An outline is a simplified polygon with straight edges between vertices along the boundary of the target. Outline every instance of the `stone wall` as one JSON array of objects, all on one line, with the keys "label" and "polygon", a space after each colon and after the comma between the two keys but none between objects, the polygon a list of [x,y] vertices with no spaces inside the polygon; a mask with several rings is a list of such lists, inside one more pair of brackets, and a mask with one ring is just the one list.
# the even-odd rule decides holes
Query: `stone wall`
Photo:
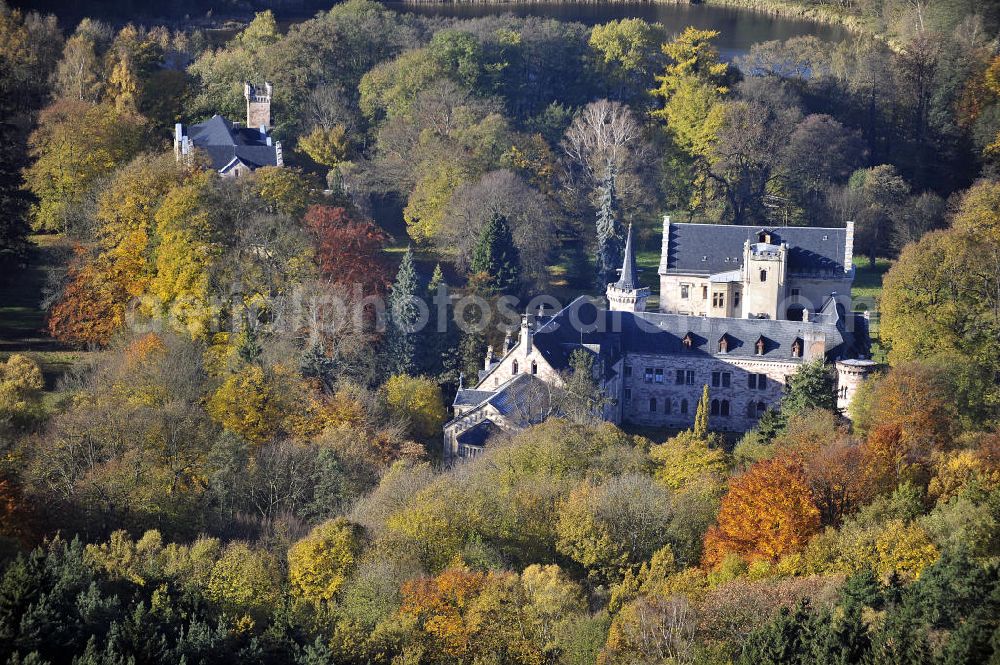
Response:
[{"label": "stone wall", "polygon": [[[626,355],[625,366],[631,366],[631,375],[623,378],[622,405],[622,418],[624,422],[639,425],[685,428],[693,425],[697,404],[701,397],[704,384],[709,385],[710,399],[729,400],[730,414],[710,417],[711,429],[731,431],[747,431],[756,423],[756,408],[753,416],[748,415],[748,403],[763,402],[768,409],[777,406],[783,393],[786,377],[795,372],[800,365],[799,361],[785,361],[726,358],[720,355],[692,354],[689,358],[682,355],[631,354]],[[714,371],[731,373],[729,386],[712,387],[712,375]],[[676,385],[676,370],[694,371],[693,384]],[[750,389],[750,374],[767,376],[767,384],[764,390]],[[654,369],[654,382],[648,384],[645,379],[646,367]],[[655,369],[663,369],[663,384],[655,382]],[[650,412],[650,398],[656,398],[656,412]],[[688,406],[687,414],[681,412],[681,404],[686,398]],[[667,399],[671,401],[670,413],[665,412],[664,406]],[[624,389],[631,390],[630,399],[625,400]]]}]

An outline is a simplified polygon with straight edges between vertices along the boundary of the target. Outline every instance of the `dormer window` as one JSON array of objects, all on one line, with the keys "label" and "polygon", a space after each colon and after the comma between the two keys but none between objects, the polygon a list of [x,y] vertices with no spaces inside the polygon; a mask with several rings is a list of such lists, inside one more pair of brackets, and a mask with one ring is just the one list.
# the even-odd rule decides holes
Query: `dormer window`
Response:
[{"label": "dormer window", "polygon": [[800,338],[796,338],[793,342],[791,348],[791,356],[797,358],[801,358],[803,354],[803,343]]},{"label": "dormer window", "polygon": [[689,331],[682,340],[682,345],[685,350],[691,350],[693,347],[693,342],[694,342],[692,334]]},{"label": "dormer window", "polygon": [[771,235],[767,230],[762,230],[758,232],[758,243],[771,244]]},{"label": "dormer window", "polygon": [[756,342],[755,347],[756,355],[761,356],[765,354],[766,348],[766,342],[764,337],[760,336]]},{"label": "dormer window", "polygon": [[718,343],[719,353],[728,353],[729,349],[729,344],[728,335],[723,335],[720,339]]}]

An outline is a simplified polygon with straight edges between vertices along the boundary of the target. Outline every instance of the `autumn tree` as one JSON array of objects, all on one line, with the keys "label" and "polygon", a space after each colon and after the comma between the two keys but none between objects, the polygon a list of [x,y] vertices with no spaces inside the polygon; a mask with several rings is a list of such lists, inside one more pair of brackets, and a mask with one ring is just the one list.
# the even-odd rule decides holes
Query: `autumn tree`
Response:
[{"label": "autumn tree", "polygon": [[326,279],[349,288],[356,284],[360,284],[364,295],[382,295],[388,286],[385,269],[380,260],[380,253],[387,239],[386,234],[370,221],[357,221],[344,208],[319,205],[311,205],[303,220],[313,236],[316,249],[316,259],[321,275]]},{"label": "autumn tree", "polygon": [[428,441],[439,436],[447,415],[440,388],[432,379],[411,377],[406,375],[394,375],[385,383],[386,400],[389,407],[408,422],[412,435],[421,440]]},{"label": "autumn tree", "polygon": [[728,553],[732,553],[751,561],[760,559],[774,561],[787,554],[801,550],[820,525],[820,515],[800,465],[788,456],[759,462],[743,474],[732,479],[729,484],[729,490],[723,499],[717,523],[705,536],[704,564],[713,567],[721,563]]},{"label": "autumn tree", "polygon": [[44,386],[44,379],[40,368],[34,361],[22,354],[11,354],[5,362],[0,362],[0,433],[12,428],[26,425],[39,416],[40,397]]},{"label": "autumn tree", "polygon": [[361,529],[341,517],[323,523],[313,528],[307,536],[294,544],[288,552],[289,579],[293,594],[302,599],[318,605],[333,600],[356,564],[361,552]]},{"label": "autumn tree", "polygon": [[85,194],[98,179],[110,173],[116,166],[127,162],[147,146],[147,129],[145,120],[131,111],[121,111],[108,104],[96,105],[81,101],[64,99],[56,102],[40,114],[37,128],[29,139],[30,152],[34,162],[25,172],[26,185],[39,201],[31,213],[34,228],[50,230],[64,230],[71,225]]},{"label": "autumn tree", "polygon": [[694,438],[704,441],[707,441],[709,434],[710,395],[708,384],[703,386],[702,395],[697,406],[693,428],[691,432]]}]

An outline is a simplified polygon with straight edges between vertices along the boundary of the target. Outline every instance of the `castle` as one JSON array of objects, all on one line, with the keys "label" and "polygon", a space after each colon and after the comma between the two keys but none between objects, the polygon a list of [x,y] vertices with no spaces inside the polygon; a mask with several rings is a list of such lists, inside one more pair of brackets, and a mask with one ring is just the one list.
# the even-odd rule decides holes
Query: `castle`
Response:
[{"label": "castle", "polygon": [[244,86],[244,95],[246,102],[246,127],[217,115],[204,122],[185,127],[180,123],[175,124],[174,150],[177,160],[185,159],[197,148],[207,153],[212,168],[224,177],[239,177],[263,166],[283,166],[283,157],[281,143],[271,138],[271,110],[272,86],[267,82],[261,90],[247,81]]},{"label": "castle", "polygon": [[444,426],[444,454],[447,459],[477,455],[491,436],[504,431],[515,431],[547,416],[537,405],[547,386],[561,385],[572,353],[580,348],[593,355],[596,380],[607,398],[603,419],[619,424],[681,429],[692,426],[704,385],[710,386],[710,426],[716,430],[740,432],[750,430],[768,409],[778,407],[788,377],[804,363],[819,359],[835,364],[837,378],[837,407],[844,411],[874,364],[868,357],[867,319],[849,311],[853,277],[853,228],[760,227],[673,223],[664,217],[659,271],[659,312],[646,312],[650,292],[638,279],[631,227],[628,231],[620,279],[606,288],[607,307],[597,305],[589,297],[580,297],[552,316],[524,315],[516,341],[507,341],[496,357],[491,347],[475,388],[460,387],[453,404],[454,417]]}]

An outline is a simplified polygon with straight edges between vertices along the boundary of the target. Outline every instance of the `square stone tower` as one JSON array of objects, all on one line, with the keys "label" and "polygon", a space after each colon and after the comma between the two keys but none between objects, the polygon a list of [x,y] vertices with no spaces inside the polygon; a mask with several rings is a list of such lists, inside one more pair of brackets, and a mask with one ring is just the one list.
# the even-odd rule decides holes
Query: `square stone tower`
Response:
[{"label": "square stone tower", "polygon": [[264,127],[265,131],[271,131],[271,107],[272,87],[270,83],[265,82],[263,88],[258,88],[248,81],[244,85],[244,93],[247,104],[247,127],[257,129]]}]

